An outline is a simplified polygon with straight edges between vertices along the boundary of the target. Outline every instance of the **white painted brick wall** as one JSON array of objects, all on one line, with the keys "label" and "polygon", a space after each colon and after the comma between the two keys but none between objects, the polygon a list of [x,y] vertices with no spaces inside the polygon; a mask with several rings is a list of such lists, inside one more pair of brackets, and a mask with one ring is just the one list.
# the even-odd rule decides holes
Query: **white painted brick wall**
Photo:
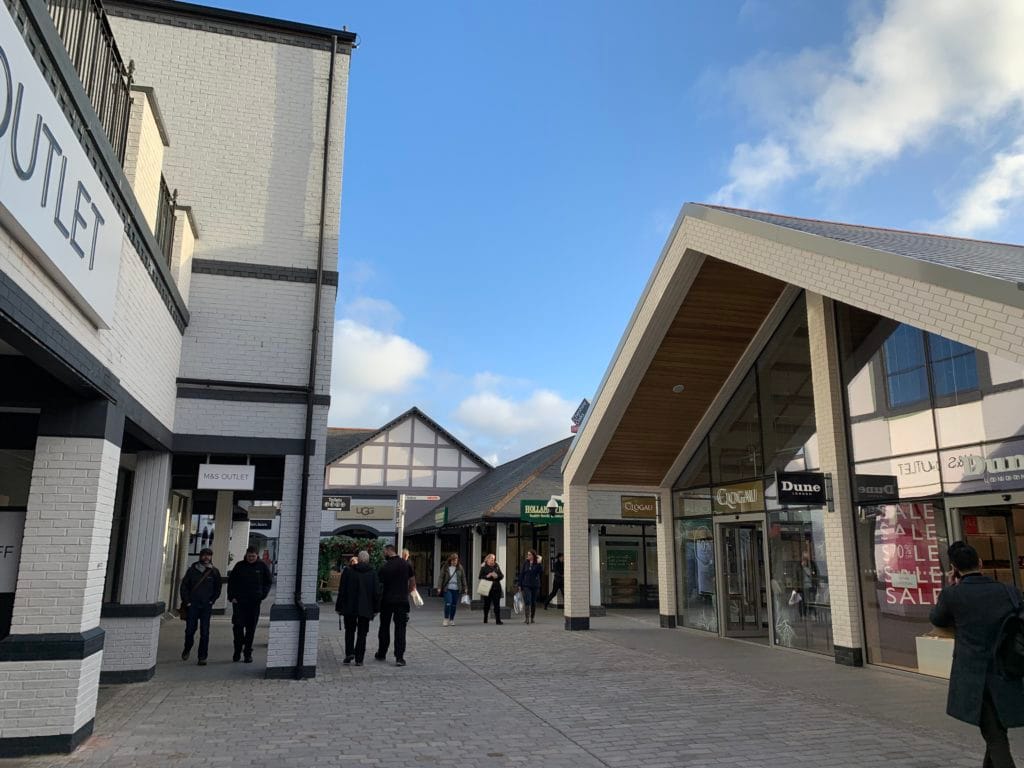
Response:
[{"label": "white painted brick wall", "polygon": [[101,439],[39,437],[37,441],[11,628],[12,635],[54,632],[76,633],[96,627],[99,622],[120,451],[118,446]]},{"label": "white painted brick wall", "polygon": [[113,371],[127,391],[154,414],[167,428],[171,429],[176,391],[175,379],[179,367],[181,336],[138,255],[126,237],[122,237],[121,262],[113,323],[110,330],[98,330],[78,310],[35,261],[5,229],[0,229],[0,270],[5,273],[94,356]]},{"label": "white painted brick wall", "polygon": [[73,733],[95,716],[102,651],[82,660],[10,662],[0,665],[0,738],[12,738]]},{"label": "white painted brick wall", "polygon": [[566,599],[564,613],[565,617],[589,617],[591,600],[590,589],[590,562],[588,494],[586,486],[570,486],[564,493],[565,508],[564,513],[565,579],[564,586]]},{"label": "white painted brick wall", "polygon": [[128,133],[125,150],[124,171],[151,231],[155,233],[156,226],[164,151],[164,147],[148,95],[141,91],[133,91]]},{"label": "white painted brick wall", "polygon": [[99,624],[105,632],[102,666],[102,672],[129,670],[148,670],[156,663],[161,617],[131,618],[116,618],[104,617]]},{"label": "white painted brick wall", "polygon": [[[321,170],[330,54],[325,51],[227,35],[201,30],[113,17],[109,19],[122,54],[136,62],[135,82],[154,87],[171,142],[165,153],[165,174],[170,185],[179,189],[181,204],[194,206],[202,227],[196,257],[310,268],[314,265],[319,224]],[[325,252],[329,269],[336,269],[337,244],[349,55],[336,56]]]},{"label": "white painted brick wall", "polygon": [[300,403],[270,403],[226,401],[206,399],[182,399],[179,403],[176,414],[175,433],[183,434],[244,435],[254,437],[300,437],[304,431],[305,405]]}]

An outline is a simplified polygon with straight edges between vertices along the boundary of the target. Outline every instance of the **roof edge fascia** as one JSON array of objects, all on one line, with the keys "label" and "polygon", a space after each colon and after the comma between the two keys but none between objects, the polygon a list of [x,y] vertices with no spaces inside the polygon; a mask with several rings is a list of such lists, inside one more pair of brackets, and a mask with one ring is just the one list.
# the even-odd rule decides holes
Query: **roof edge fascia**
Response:
[{"label": "roof edge fascia", "polygon": [[1024,291],[1015,283],[986,275],[869,247],[798,230],[695,203],[684,205],[682,216],[687,216],[801,250],[813,252],[845,262],[896,276],[924,282],[946,289],[988,300],[1019,309],[1024,309]]},{"label": "roof edge fascia", "polygon": [[[622,335],[598,386],[591,406],[586,413],[575,437],[569,447],[561,466],[562,476],[565,481],[570,463],[580,455],[576,451],[589,452],[596,427],[590,427],[591,419],[600,407],[607,405],[602,401],[610,377],[617,367],[626,345],[637,323],[640,314],[649,299],[657,278],[663,269],[684,221],[694,203],[685,203],[677,216],[671,231],[652,270]],[[606,448],[611,436],[609,434],[601,451]]]}]

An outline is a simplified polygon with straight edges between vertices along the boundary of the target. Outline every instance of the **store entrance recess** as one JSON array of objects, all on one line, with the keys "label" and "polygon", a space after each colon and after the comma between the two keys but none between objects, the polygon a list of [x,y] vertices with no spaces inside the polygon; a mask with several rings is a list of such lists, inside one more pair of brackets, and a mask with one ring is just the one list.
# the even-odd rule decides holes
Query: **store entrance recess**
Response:
[{"label": "store entrance recess", "polygon": [[956,510],[963,540],[976,549],[982,561],[983,573],[1002,583],[1014,585],[1020,590],[1024,585],[1024,574],[1021,557],[1024,553],[1024,505],[999,505],[994,506],[962,507]]},{"label": "store entrance recess", "polygon": [[720,531],[722,573],[724,580],[723,620],[724,636],[768,640],[769,623],[766,588],[763,529],[761,522],[721,524]]}]

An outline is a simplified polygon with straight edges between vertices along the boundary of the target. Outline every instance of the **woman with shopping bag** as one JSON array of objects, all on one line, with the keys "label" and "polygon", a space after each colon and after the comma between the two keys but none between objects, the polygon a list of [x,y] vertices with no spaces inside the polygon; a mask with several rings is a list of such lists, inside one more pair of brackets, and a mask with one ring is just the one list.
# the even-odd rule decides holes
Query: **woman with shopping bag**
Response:
[{"label": "woman with shopping bag", "polygon": [[524,623],[529,624],[535,621],[536,604],[542,583],[543,573],[543,568],[535,551],[531,549],[527,553],[518,575],[517,583],[523,602]]},{"label": "woman with shopping bag", "polygon": [[438,580],[438,593],[444,597],[444,614],[442,626],[453,626],[456,612],[460,599],[463,595],[468,603],[468,588],[465,573],[459,562],[459,557],[457,553],[452,553],[441,568]]},{"label": "woman with shopping bag", "polygon": [[479,581],[477,591],[483,603],[483,622],[488,623],[489,610],[493,607],[496,624],[502,624],[500,608],[500,601],[503,595],[503,589],[501,585],[503,574],[494,554],[487,554],[478,576]]}]

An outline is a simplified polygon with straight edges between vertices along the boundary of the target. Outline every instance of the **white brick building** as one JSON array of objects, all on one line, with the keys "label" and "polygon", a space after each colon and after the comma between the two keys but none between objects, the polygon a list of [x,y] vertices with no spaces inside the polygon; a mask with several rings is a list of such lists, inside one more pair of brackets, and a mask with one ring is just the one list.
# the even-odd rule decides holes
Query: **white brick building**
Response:
[{"label": "white brick building", "polygon": [[[266,666],[269,678],[315,675],[318,610],[314,599],[330,377],[348,69],[355,34],[165,0],[60,3],[9,0],[0,13],[0,91],[0,226],[0,515],[0,755],[72,750],[92,732],[98,683],[146,680],[154,674],[161,619],[177,601],[177,584],[199,545],[210,542],[223,575],[249,542],[249,519],[274,519],[277,580]],[[199,482],[200,464],[231,465],[244,480]],[[180,635],[180,621],[166,627]]]},{"label": "white brick building", "polygon": [[588,629],[594,599],[588,560],[595,556],[591,521],[601,516],[597,494],[620,496],[641,491],[657,499],[658,599],[663,627],[679,626],[831,655],[838,663],[883,665],[948,676],[952,640],[929,635],[928,613],[944,583],[947,544],[961,538],[978,548],[991,578],[1024,587],[1024,247],[856,226],[693,204],[684,207],[607,370],[595,401],[563,465],[567,564],[566,629]]}]

